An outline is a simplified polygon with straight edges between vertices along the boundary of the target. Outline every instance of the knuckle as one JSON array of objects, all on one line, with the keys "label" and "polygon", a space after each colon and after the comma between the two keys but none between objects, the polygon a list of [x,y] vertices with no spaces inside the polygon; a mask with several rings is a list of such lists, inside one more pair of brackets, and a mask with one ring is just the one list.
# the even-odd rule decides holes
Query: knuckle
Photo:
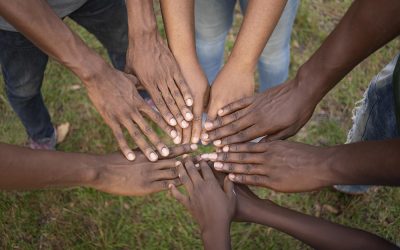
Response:
[{"label": "knuckle", "polygon": [[239,161],[242,161],[246,159],[247,158],[247,154],[245,153],[239,153],[239,157],[238,155]]},{"label": "knuckle", "polygon": [[246,174],[250,173],[252,167],[251,164],[246,164],[245,167],[245,173],[248,173]]},{"label": "knuckle", "polygon": [[251,181],[256,184],[259,184],[260,180],[260,177],[258,175],[255,175],[251,176]]},{"label": "knuckle", "polygon": [[226,162],[228,159],[228,153],[224,152],[223,154],[222,152],[222,159],[220,159],[224,162]]}]

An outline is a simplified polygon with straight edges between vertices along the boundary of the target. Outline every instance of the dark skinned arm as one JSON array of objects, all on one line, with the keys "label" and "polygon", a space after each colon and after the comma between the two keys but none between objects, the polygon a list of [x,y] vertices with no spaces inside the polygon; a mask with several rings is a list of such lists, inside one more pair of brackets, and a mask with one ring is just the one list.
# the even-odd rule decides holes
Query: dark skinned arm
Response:
[{"label": "dark skinned arm", "polygon": [[[0,189],[5,190],[20,190],[41,189],[55,187],[91,187],[104,192],[121,195],[143,195],[167,189],[169,184],[181,185],[175,167],[176,160],[172,159],[164,159],[155,163],[148,161],[146,157],[140,152],[136,152],[138,158],[133,162],[129,162],[119,153],[104,155],[97,155],[77,153],[69,153],[41,150],[37,150],[0,143]],[[178,156],[195,150],[198,145],[183,145],[175,148],[171,148],[171,157]]]},{"label": "dark skinned arm", "polygon": [[133,76],[116,70],[109,65],[96,53],[91,49],[75,34],[62,21],[53,11],[45,0],[18,0],[12,1],[0,0],[0,15],[44,52],[64,65],[77,75],[86,86],[90,98],[96,108],[107,124],[112,130],[122,152],[128,160],[135,160],[135,155],[128,145],[124,137],[122,129],[126,128],[138,146],[151,161],[157,161],[158,155],[147,142],[142,134],[145,134],[161,156],[167,156],[169,152],[167,147],[159,138],[144,119],[142,114],[145,114],[153,120],[174,139],[178,133],[164,121],[158,113],[148,106],[138,93],[135,86],[137,79]]},{"label": "dark skinned arm", "polygon": [[290,80],[255,97],[240,100],[218,110],[219,117],[206,127],[208,131],[208,142],[215,141],[216,145],[222,146],[229,144],[249,141],[258,137],[267,135],[271,140],[288,138],[296,133],[310,118],[317,104],[324,96],[331,89],[347,74],[357,65],[375,51],[393,39],[400,34],[400,1],[394,0],[384,0],[380,1],[370,0],[358,0],[353,3],[340,22],[326,39],[321,46],[305,64],[301,66],[294,79]]},{"label": "dark skinned arm", "polygon": [[235,217],[236,220],[255,223],[265,225],[271,227],[288,234],[307,244],[316,249],[341,249],[345,250],[364,249],[398,249],[395,245],[375,235],[362,230],[347,227],[324,220],[320,219],[285,208],[281,207],[270,201],[260,199],[245,186],[235,186],[235,190],[237,195],[237,211]]}]

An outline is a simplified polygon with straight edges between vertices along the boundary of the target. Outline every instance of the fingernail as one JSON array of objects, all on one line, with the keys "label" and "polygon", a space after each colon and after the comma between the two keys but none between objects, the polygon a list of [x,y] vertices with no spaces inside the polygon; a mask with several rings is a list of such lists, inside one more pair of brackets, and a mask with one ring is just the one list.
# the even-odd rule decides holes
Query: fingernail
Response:
[{"label": "fingernail", "polygon": [[208,145],[208,142],[206,142],[202,140],[201,142],[203,146],[204,144],[204,146]]},{"label": "fingernail", "polygon": [[158,158],[157,154],[153,152],[151,153],[150,153],[149,157],[151,161],[156,161]]},{"label": "fingernail", "polygon": [[169,149],[165,147],[163,147],[161,151],[162,156],[168,156],[169,154]]},{"label": "fingernail", "polygon": [[192,139],[192,143],[196,143],[197,144],[199,140],[199,138],[197,137],[193,137]]},{"label": "fingernail", "polygon": [[173,130],[170,132],[171,137],[174,138],[177,136],[177,131]]},{"label": "fingernail", "polygon": [[176,144],[179,144],[181,142],[181,138],[182,137],[178,136],[176,137],[175,137],[173,141],[175,145]]},{"label": "fingernail", "polygon": [[210,136],[206,133],[203,133],[201,137],[202,137],[203,140],[207,140],[209,137]]},{"label": "fingernail", "polygon": [[189,99],[186,99],[186,105],[188,106],[192,106],[193,105],[193,101],[190,97]]},{"label": "fingernail", "polygon": [[183,128],[187,128],[189,124],[188,125],[188,121],[187,123],[184,119],[181,123],[181,127]]},{"label": "fingernail", "polygon": [[223,152],[228,152],[229,150],[229,146],[227,145],[223,147]]},{"label": "fingernail", "polygon": [[171,118],[169,122],[171,126],[176,126],[177,125],[177,121],[173,118]]},{"label": "fingernail", "polygon": [[201,167],[200,166],[199,163],[196,163],[195,166],[197,168]]},{"label": "fingernail", "polygon": [[127,158],[129,161],[133,161],[135,159],[135,155],[132,153],[128,153]]},{"label": "fingernail", "polygon": [[221,140],[217,140],[212,143],[216,146],[222,145],[221,144]]},{"label": "fingernail", "polygon": [[221,116],[223,115],[223,109],[219,109],[221,110],[218,110],[218,115]]},{"label": "fingernail", "polygon": [[197,144],[191,144],[190,147],[192,150],[197,150],[198,148]]},{"label": "fingernail", "polygon": [[209,154],[209,159],[214,160],[218,159],[217,158],[217,154],[216,153],[213,153]]},{"label": "fingernail", "polygon": [[205,122],[204,127],[208,130],[212,129],[213,125],[211,122]]},{"label": "fingernail", "polygon": [[193,118],[193,114],[189,112],[188,111],[185,115],[185,119],[188,121],[191,121]]},{"label": "fingernail", "polygon": [[223,165],[223,163],[219,162],[215,162],[214,164],[214,168],[217,169],[222,169]]},{"label": "fingernail", "polygon": [[168,187],[170,190],[174,185],[173,184],[169,184]]},{"label": "fingernail", "polygon": [[202,154],[201,157],[203,159],[209,159],[209,154]]},{"label": "fingernail", "polygon": [[175,161],[175,166],[178,166],[182,164],[180,163],[182,162],[178,161],[176,163]]},{"label": "fingernail", "polygon": [[235,177],[235,175],[231,173],[229,175],[229,179],[232,181],[234,181]]}]

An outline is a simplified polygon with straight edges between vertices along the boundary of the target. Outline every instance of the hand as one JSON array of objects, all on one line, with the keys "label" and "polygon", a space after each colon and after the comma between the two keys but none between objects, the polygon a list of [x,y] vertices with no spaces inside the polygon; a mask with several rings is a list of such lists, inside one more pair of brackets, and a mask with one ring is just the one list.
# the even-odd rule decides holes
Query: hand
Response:
[{"label": "hand", "polygon": [[[217,118],[217,114],[220,109],[227,105],[231,103],[239,100],[243,98],[253,96],[255,90],[254,75],[252,71],[247,72],[243,72],[233,66],[226,64],[219,73],[216,78],[213,84],[212,84],[208,109],[207,118],[205,125],[205,129],[208,130],[213,121]],[[208,137],[208,133],[202,133],[202,141],[206,143],[213,141]]]},{"label": "hand", "polygon": [[250,141],[262,136],[267,136],[267,140],[285,139],[297,133],[311,117],[317,103],[315,98],[311,96],[304,90],[299,87],[296,79],[282,84],[254,97],[246,98],[240,100],[232,103],[218,110],[218,118],[204,126],[209,131],[206,133],[207,141],[214,141],[215,145],[220,147],[230,144]]},{"label": "hand", "polygon": [[324,148],[320,148],[300,143],[285,141],[272,141],[274,142],[251,143],[230,145],[224,147],[222,153],[203,154],[201,158],[213,161],[215,170],[228,173],[230,180],[236,183],[266,187],[277,191],[286,192],[297,192],[310,191],[334,184],[332,180],[331,174],[325,164],[330,155]]},{"label": "hand", "polygon": [[188,196],[183,195],[173,184],[170,185],[170,189],[172,196],[185,206],[199,224],[203,234],[213,231],[223,230],[224,231],[229,230],[230,223],[235,213],[236,201],[235,195],[233,189],[233,183],[226,178],[225,177],[224,188],[222,189],[207,163],[203,161],[200,162],[201,174],[200,174],[191,161],[187,161],[184,168],[182,164],[178,166],[179,177],[181,181],[188,193]]},{"label": "hand", "polygon": [[185,63],[184,65],[180,65],[181,70],[184,77],[189,86],[194,99],[193,107],[192,108],[194,117],[192,121],[187,128],[183,129],[183,136],[182,143],[198,143],[199,141],[202,128],[202,117],[205,107],[208,103],[209,91],[209,87],[207,79],[204,73],[199,64],[195,64]]},{"label": "hand", "polygon": [[142,40],[138,39],[134,42],[130,42],[127,52],[126,67],[126,72],[135,74],[141,83],[149,93],[165,121],[172,126],[178,125],[184,128],[188,127],[188,122],[193,119],[193,115],[188,107],[193,106],[193,98],[190,90],[172,54],[160,36],[156,34],[154,40],[146,39]]},{"label": "hand", "polygon": [[[125,127],[135,142],[149,160],[156,161],[158,156],[153,149],[153,145],[162,156],[168,156],[169,150],[165,144],[159,139],[157,135],[145,120],[142,114],[147,116],[169,135],[173,138],[177,136],[177,132],[164,121],[159,114],[152,109],[139,95],[135,87],[137,81],[135,77],[124,73],[107,66],[103,70],[87,83],[89,96],[94,105],[107,124],[112,130],[122,152],[128,160],[135,160],[135,153],[130,149],[125,139],[121,127]],[[147,143],[143,135],[147,137],[152,145]]]}]

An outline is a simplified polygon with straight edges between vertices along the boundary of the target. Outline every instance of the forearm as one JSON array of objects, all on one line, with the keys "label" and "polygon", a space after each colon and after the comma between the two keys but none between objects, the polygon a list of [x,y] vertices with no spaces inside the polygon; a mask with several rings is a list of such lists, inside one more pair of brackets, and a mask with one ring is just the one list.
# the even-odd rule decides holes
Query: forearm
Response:
[{"label": "forearm", "polygon": [[128,15],[128,26],[129,42],[129,46],[136,46],[140,47],[142,43],[143,44],[158,38],[159,34],[158,34],[156,18],[154,13],[153,4],[153,0],[126,0],[127,11]]},{"label": "forearm", "polygon": [[400,172],[399,168],[400,164],[400,157],[399,153],[400,143],[400,139],[394,139],[390,140],[361,142],[336,146],[325,149],[327,158],[325,159],[323,169],[328,172],[331,180],[331,184],[367,184],[400,186]]},{"label": "forearm", "polygon": [[326,39],[321,46],[311,57],[298,71],[297,78],[301,88],[309,92],[314,99],[317,104],[327,92],[331,89],[348,73],[357,65],[375,51],[396,37],[400,31],[400,1],[394,0],[385,0],[381,1],[369,0],[359,0],[354,2],[345,15],[333,31]]},{"label": "forearm", "polygon": [[195,41],[194,22],[194,0],[178,0],[174,1],[166,0],[161,0],[161,6],[165,28],[168,40],[169,47],[179,65],[188,65],[198,64]]},{"label": "forearm", "polygon": [[20,32],[33,42],[37,47],[73,71],[76,75],[82,79],[90,79],[97,70],[107,65],[102,58],[84,44],[84,42],[65,25],[59,17],[55,14],[45,0],[16,0],[10,1],[4,0],[0,0],[0,15],[6,19],[11,24]]},{"label": "forearm", "polygon": [[227,63],[229,65],[239,65],[242,70],[254,72],[259,58],[267,42],[275,28],[286,4],[287,0],[252,0],[254,1],[249,1],[243,22],[238,35],[231,54]]},{"label": "forearm", "polygon": [[350,228],[337,224],[333,223],[278,206],[270,201],[259,200],[255,200],[251,206],[251,210],[247,215],[247,221],[272,227],[278,230],[286,233],[300,240],[316,249],[398,249],[387,241],[375,235],[361,230]]},{"label": "forearm", "polygon": [[36,150],[15,146],[0,143],[0,189],[6,190],[37,189],[52,187],[62,187],[85,186],[89,186],[96,176],[95,170],[97,166],[95,166],[96,161],[94,156],[84,154],[56,152],[52,151]]}]

